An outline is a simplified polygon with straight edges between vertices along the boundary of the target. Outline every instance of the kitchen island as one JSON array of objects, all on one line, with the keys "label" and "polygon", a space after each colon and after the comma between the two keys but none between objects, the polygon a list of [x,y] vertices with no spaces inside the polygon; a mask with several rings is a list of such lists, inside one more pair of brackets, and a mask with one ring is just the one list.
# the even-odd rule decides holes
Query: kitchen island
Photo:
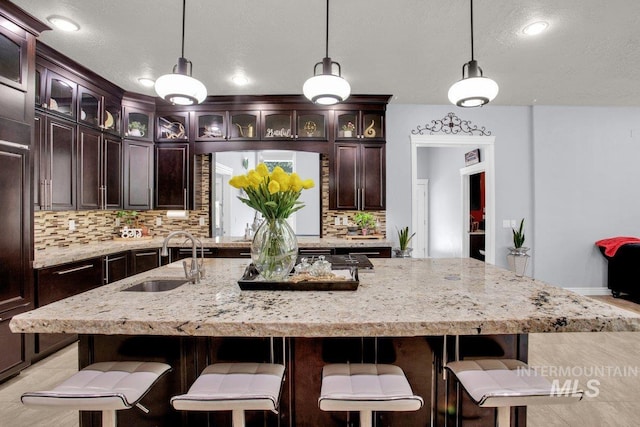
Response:
[{"label": "kitchen island", "polygon": [[[316,407],[321,364],[353,355],[362,359],[394,362],[404,368],[414,389],[428,401],[433,339],[446,335],[496,337],[504,356],[526,358],[526,333],[542,332],[640,331],[640,316],[529,278],[518,278],[511,272],[471,259],[374,259],[374,272],[361,272],[358,290],[337,292],[303,291],[241,291],[237,283],[248,263],[242,259],[206,259],[206,276],[200,284],[185,284],[171,291],[151,293],[121,291],[149,278],[176,278],[184,275],[181,263],[175,263],[113,283],[14,317],[11,324],[12,332],[80,333],[80,365],[111,358],[139,358],[145,360],[165,360],[175,368],[165,387],[159,388],[151,410],[175,425],[205,425],[206,421],[194,416],[174,413],[167,408],[168,396],[185,391],[202,368],[210,361],[270,358],[271,353],[288,367],[288,382],[283,394],[281,421],[298,425],[332,425],[338,415],[321,413]],[[428,418],[428,408],[413,414],[398,414],[399,425],[425,425]],[[138,416],[137,411],[126,411],[121,417]],[[85,416],[82,425],[91,425]],[[395,419],[391,413],[386,420]]]}]

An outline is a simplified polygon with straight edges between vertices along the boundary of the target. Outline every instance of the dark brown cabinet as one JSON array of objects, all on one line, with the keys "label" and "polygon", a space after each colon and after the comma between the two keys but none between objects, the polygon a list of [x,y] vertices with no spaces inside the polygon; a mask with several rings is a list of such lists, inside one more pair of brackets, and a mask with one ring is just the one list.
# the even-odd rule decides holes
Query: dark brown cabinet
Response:
[{"label": "dark brown cabinet", "polygon": [[77,156],[78,162],[78,209],[121,209],[123,204],[122,189],[122,167],[123,155],[122,142],[115,137],[88,128],[78,127],[78,152]]},{"label": "dark brown cabinet", "polygon": [[170,144],[156,144],[155,149],[155,209],[176,209],[181,210],[189,208],[190,178],[190,165],[191,159],[189,155],[189,144],[182,143],[176,143]]},{"label": "dark brown cabinet", "polygon": [[35,123],[36,128],[34,145],[36,153],[34,167],[34,200],[37,209],[46,210],[73,210],[76,206],[76,126],[69,122],[53,117],[37,115]]},{"label": "dark brown cabinet", "polygon": [[346,111],[336,110],[334,123],[336,140],[346,140],[361,139],[383,141],[385,140],[384,115],[384,111],[374,111],[360,110]]},{"label": "dark brown cabinet", "polygon": [[262,111],[261,116],[262,120],[261,125],[261,137],[262,141],[275,140],[327,140],[327,134],[328,112],[324,111],[284,110],[276,111]]},{"label": "dark brown cabinet", "polygon": [[[92,258],[83,261],[65,264],[53,267],[36,270],[36,307],[40,307],[51,303],[86,291],[103,285],[103,277],[102,258]],[[77,339],[77,334],[35,334],[35,358],[39,359],[48,355]]]},{"label": "dark brown cabinet", "polygon": [[134,275],[156,268],[160,266],[160,253],[159,249],[142,249],[140,250],[134,250],[130,251],[130,275]]},{"label": "dark brown cabinet", "polygon": [[145,210],[152,209],[153,205],[154,171],[154,145],[150,142],[124,140],[124,162],[123,166],[124,172],[124,209],[137,210]]},{"label": "dark brown cabinet", "polygon": [[385,143],[335,143],[330,164],[329,191],[329,209],[367,210],[385,210],[386,189],[385,191],[386,178],[385,173]]},{"label": "dark brown cabinet", "polygon": [[129,252],[121,252],[119,253],[106,255],[104,258],[104,283],[107,284],[129,277]]},{"label": "dark brown cabinet", "polygon": [[77,83],[54,72],[47,69],[43,77],[45,90],[44,94],[43,107],[52,113],[72,119],[76,119],[76,110],[78,87]]},{"label": "dark brown cabinet", "polygon": [[176,112],[174,113],[158,114],[157,122],[156,137],[158,141],[164,141],[175,142],[189,140],[189,112]]},{"label": "dark brown cabinet", "polygon": [[29,337],[23,334],[12,334],[9,329],[9,321],[14,315],[33,309],[32,286],[30,264],[31,255],[30,198],[30,174],[28,146],[9,145],[0,141],[0,203],[2,210],[0,217],[0,227],[2,234],[0,241],[0,340],[2,347],[0,354],[0,380],[13,375],[29,364],[28,345]]}]

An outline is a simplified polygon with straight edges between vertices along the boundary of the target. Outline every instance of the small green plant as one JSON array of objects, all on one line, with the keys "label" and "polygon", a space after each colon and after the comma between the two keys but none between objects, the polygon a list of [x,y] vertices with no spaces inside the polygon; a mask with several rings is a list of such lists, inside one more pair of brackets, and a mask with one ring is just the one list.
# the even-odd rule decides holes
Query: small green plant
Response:
[{"label": "small green plant", "polygon": [[136,121],[133,121],[128,124],[129,131],[136,129],[138,129],[142,135],[146,134],[146,129],[147,129],[146,125],[140,122]]},{"label": "small green plant", "polygon": [[401,229],[397,229],[398,235],[399,240],[400,250],[406,250],[410,241],[415,236],[415,232],[410,235],[409,234],[409,227],[407,226]]},{"label": "small green plant", "polygon": [[357,212],[353,217],[354,223],[358,225],[362,229],[369,229],[375,227],[375,219],[372,213],[364,212]]},{"label": "small green plant", "polygon": [[523,245],[525,241],[525,235],[523,227],[524,225],[524,217],[520,222],[519,229],[517,230],[512,228],[514,248],[521,248]]},{"label": "small green plant", "polygon": [[137,211],[131,211],[121,210],[116,213],[117,218],[121,218],[127,225],[133,225],[137,219],[137,215],[138,215]]}]

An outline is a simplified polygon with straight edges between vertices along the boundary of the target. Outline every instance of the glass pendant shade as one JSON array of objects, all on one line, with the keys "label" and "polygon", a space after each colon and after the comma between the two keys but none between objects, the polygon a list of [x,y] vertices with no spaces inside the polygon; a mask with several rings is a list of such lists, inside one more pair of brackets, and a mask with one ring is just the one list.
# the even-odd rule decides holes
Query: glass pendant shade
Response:
[{"label": "glass pendant shade", "polygon": [[184,58],[179,58],[178,63],[171,74],[166,74],[158,78],[155,83],[155,88],[156,92],[159,96],[173,104],[182,105],[189,105],[203,102],[207,95],[207,90],[203,83],[189,75],[187,64],[191,63]]},{"label": "glass pendant shade", "polygon": [[[463,79],[453,84],[450,88],[448,93],[448,97],[451,103],[461,107],[475,107],[484,105],[493,100],[498,94],[499,88],[496,82],[489,78],[482,76],[482,71],[477,65],[477,61],[471,61],[463,66]],[[468,70],[467,77],[464,76],[464,69]]]},{"label": "glass pendant shade", "polygon": [[[351,89],[349,83],[339,75],[332,74],[332,64],[340,65],[331,61],[330,58],[324,58],[322,63],[318,63],[314,69],[314,76],[308,79],[303,86],[303,93],[308,99],[317,104],[324,105],[330,105],[342,102],[349,97]],[[315,70],[319,64],[323,64],[323,74],[316,74]]]}]

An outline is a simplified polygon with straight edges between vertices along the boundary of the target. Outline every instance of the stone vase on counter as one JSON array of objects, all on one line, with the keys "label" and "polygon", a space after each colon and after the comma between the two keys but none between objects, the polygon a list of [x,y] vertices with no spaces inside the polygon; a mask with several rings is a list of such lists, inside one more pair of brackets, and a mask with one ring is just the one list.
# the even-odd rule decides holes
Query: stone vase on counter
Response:
[{"label": "stone vase on counter", "polygon": [[530,249],[527,247],[520,247],[518,248],[512,247],[509,248],[510,252],[507,256],[508,263],[511,271],[515,272],[517,277],[523,277],[526,271],[530,257],[527,253]]},{"label": "stone vase on counter", "polygon": [[295,264],[298,252],[298,248],[296,236],[294,232],[285,219],[265,219],[256,232],[253,239],[251,247],[251,258],[256,268],[264,280],[275,281],[279,281],[284,279],[291,271]]}]

